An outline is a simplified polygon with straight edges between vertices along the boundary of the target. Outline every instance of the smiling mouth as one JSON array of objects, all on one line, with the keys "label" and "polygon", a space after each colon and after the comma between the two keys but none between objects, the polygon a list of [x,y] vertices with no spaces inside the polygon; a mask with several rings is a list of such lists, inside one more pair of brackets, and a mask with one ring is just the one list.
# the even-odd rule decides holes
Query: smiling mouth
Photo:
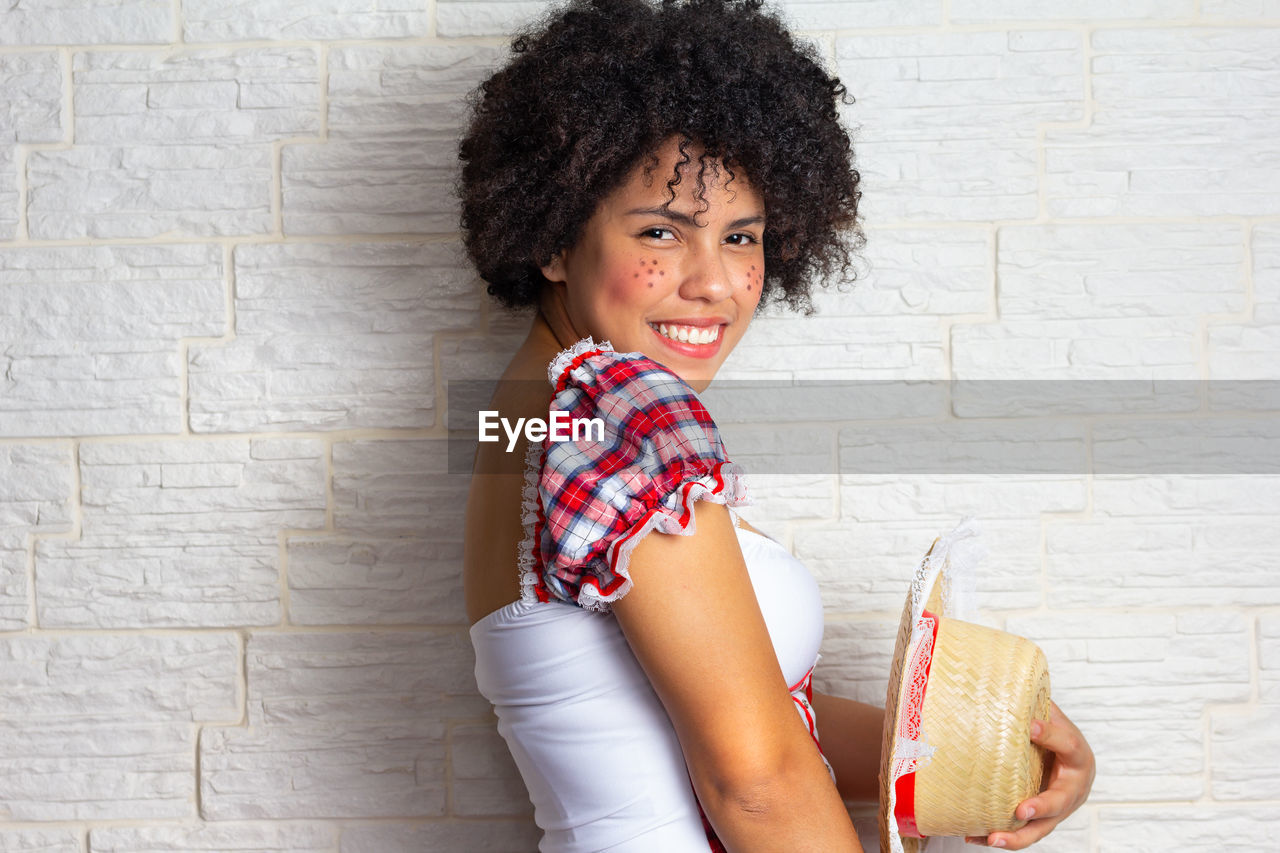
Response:
[{"label": "smiling mouth", "polygon": [[687,344],[704,345],[716,343],[720,337],[723,326],[719,324],[711,326],[695,326],[661,323],[649,323],[650,327],[660,335],[673,341]]}]

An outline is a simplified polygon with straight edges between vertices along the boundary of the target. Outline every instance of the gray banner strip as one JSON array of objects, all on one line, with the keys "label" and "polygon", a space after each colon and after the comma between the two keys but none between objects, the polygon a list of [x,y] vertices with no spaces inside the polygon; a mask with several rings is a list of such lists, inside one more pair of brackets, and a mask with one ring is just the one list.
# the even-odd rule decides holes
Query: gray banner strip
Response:
[{"label": "gray banner strip", "polygon": [[[1280,474],[1280,380],[1166,380],[742,381],[720,380],[700,396],[720,428],[729,456],[757,474],[980,475],[1072,476],[1090,474]],[[490,403],[501,390],[499,399],[551,397],[551,388],[500,389],[496,381],[449,381],[450,473],[470,473],[479,431],[478,411],[486,408],[514,418],[529,413],[504,413]]]}]

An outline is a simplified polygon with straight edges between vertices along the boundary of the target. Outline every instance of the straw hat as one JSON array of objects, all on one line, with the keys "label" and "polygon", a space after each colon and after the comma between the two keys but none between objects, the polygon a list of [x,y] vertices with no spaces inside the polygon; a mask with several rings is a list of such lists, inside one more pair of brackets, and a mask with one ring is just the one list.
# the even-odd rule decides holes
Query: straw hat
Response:
[{"label": "straw hat", "polygon": [[1049,717],[1049,680],[1045,655],[1031,640],[959,620],[970,611],[976,564],[981,556],[972,519],[966,518],[952,531],[936,539],[917,570],[900,621],[888,687],[880,769],[880,853],[917,853],[920,837],[985,835],[991,831],[1016,829],[1026,823],[1013,817],[1016,804],[1040,791],[1047,751],[1030,742],[1030,721]]}]

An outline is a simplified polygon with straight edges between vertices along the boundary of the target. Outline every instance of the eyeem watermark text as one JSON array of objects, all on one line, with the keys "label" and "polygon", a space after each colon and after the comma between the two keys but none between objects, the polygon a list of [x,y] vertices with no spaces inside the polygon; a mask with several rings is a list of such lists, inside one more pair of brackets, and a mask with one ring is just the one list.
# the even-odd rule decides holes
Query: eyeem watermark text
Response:
[{"label": "eyeem watermark text", "polygon": [[530,442],[549,439],[554,442],[570,441],[589,441],[602,442],[604,438],[604,421],[600,418],[570,418],[566,411],[551,411],[549,420],[538,418],[517,418],[514,424],[495,410],[479,410],[479,442],[496,442],[501,439],[497,431],[499,425],[508,438],[506,452],[512,452],[521,433]]}]

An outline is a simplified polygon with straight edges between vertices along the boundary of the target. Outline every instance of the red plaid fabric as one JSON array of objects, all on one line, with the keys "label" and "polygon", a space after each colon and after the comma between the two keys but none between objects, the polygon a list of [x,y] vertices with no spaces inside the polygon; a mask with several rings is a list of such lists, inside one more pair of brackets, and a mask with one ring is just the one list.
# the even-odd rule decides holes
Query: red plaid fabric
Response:
[{"label": "red plaid fabric", "polygon": [[632,587],[627,568],[631,549],[653,528],[668,533],[690,533],[693,501],[704,499],[735,506],[749,502],[740,470],[728,459],[716,426],[694,391],[671,371],[639,353],[616,353],[607,342],[597,344],[588,338],[556,357],[547,373],[555,388],[549,410],[565,412],[571,420],[597,418],[604,422],[603,440],[543,441],[538,479],[531,590],[540,601],[557,599],[594,610],[605,610]]},{"label": "red plaid fabric", "polygon": [[[548,410],[565,412],[571,420],[597,418],[604,422],[603,440],[543,441],[540,452],[532,507],[526,492],[526,510],[533,510],[531,565],[521,587],[540,602],[554,599],[596,610],[605,610],[633,585],[627,570],[631,549],[653,528],[668,533],[691,533],[693,501],[703,499],[738,507],[749,502],[740,469],[728,459],[715,424],[694,391],[675,374],[639,353],[616,353],[608,342],[596,344],[589,338],[558,355],[547,371],[555,391]],[[711,853],[726,851],[698,802],[699,811]]]}]

